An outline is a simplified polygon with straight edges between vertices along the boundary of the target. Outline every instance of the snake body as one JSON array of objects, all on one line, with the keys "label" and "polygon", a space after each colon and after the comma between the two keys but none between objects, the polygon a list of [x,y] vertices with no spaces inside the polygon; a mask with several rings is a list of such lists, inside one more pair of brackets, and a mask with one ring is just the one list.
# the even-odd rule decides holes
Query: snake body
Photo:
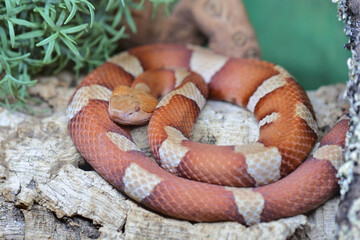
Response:
[{"label": "snake body", "polygon": [[[317,128],[314,111],[306,94],[289,73],[279,66],[264,61],[230,58],[219,55],[199,47],[167,44],[159,44],[138,47],[116,55],[87,75],[79,85],[69,103],[67,110],[68,126],[70,134],[77,149],[100,175],[118,189],[143,205],[155,211],[172,217],[194,221],[235,221],[249,225],[304,213],[319,206],[332,196],[338,189],[336,174],[342,160],[342,154],[349,121],[345,114],[305,160],[317,139]],[[112,90],[119,85],[130,86],[134,80],[144,72],[164,68],[168,75],[167,92],[173,90],[164,97],[158,105],[149,124],[149,140],[151,149],[159,165],[140,151],[131,138],[129,128],[115,124],[109,117],[108,103]],[[213,99],[228,101],[246,108],[254,114],[259,123],[260,131],[259,140],[255,143],[243,146],[213,146],[192,142],[188,140],[197,117],[208,96]],[[151,84],[144,86],[145,82],[138,82],[139,86],[151,89],[160,87],[161,83]]]}]

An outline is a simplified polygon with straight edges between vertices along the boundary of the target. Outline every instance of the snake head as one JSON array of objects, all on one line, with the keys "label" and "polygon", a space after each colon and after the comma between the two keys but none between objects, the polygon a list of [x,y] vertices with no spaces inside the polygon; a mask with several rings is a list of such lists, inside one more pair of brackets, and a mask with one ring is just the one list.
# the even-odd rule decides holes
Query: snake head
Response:
[{"label": "snake head", "polygon": [[141,125],[146,124],[149,120],[158,103],[158,100],[145,91],[128,87],[123,85],[115,88],[110,98],[108,111],[112,120],[118,123],[125,125]]}]

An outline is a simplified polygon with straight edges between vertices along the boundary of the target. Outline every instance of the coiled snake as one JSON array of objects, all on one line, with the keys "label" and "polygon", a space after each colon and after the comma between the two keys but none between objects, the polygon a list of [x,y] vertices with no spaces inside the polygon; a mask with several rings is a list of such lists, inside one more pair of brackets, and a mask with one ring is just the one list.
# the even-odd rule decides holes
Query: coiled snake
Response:
[{"label": "coiled snake", "polygon": [[[199,47],[167,44],[158,44],[139,47],[118,54],[86,76],[76,90],[69,103],[67,110],[68,127],[75,146],[83,156],[101,176],[122,192],[143,205],[157,212],[177,218],[195,221],[236,221],[247,225],[292,216],[312,210],[326,201],[338,190],[336,174],[341,162],[348,122],[345,114],[304,162],[317,140],[317,128],[314,112],[306,94],[289,73],[279,66],[259,60],[238,59],[225,57]],[[246,108],[254,114],[259,123],[260,133],[259,140],[255,143],[243,146],[215,146],[196,143],[188,140],[197,117],[204,104],[207,97],[230,102]],[[149,123],[149,140],[151,149],[159,165],[143,154],[132,140],[128,128],[113,122],[109,115],[109,100],[113,89],[119,85],[129,86],[138,77],[133,87],[147,91],[155,91],[155,95],[166,94],[157,106]],[[144,106],[139,107],[130,114],[135,116]],[[154,83],[147,80],[154,78]]]}]

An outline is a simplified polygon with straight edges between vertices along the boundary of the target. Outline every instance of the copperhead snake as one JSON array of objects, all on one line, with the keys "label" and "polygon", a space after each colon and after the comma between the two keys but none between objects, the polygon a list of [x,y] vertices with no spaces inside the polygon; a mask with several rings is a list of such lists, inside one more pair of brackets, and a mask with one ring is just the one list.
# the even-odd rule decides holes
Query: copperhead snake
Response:
[{"label": "copperhead snake", "polygon": [[[288,72],[278,65],[258,60],[240,59],[223,57],[201,47],[165,44],[138,47],[116,55],[86,76],[79,85],[71,98],[66,112],[70,135],[78,151],[99,174],[116,188],[144,206],[155,211],[175,218],[202,222],[225,221],[235,221],[248,225],[296,215],[310,211],[323,203],[338,191],[336,173],[342,161],[342,154],[349,121],[345,114],[306,159],[317,140],[317,128],[314,111],[305,92]],[[149,124],[149,143],[158,165],[141,151],[133,141],[128,128],[117,124],[110,118],[108,110],[110,97],[114,88],[119,85],[130,86],[134,79],[150,71],[159,71],[159,75],[166,75],[167,86],[162,99],[157,106]],[[259,123],[260,133],[259,140],[255,143],[243,146],[217,146],[195,143],[189,140],[194,123],[208,96],[213,99],[227,101],[246,108],[254,114]],[[161,83],[152,84],[144,82],[137,83],[138,87],[153,90],[160,87]]]}]

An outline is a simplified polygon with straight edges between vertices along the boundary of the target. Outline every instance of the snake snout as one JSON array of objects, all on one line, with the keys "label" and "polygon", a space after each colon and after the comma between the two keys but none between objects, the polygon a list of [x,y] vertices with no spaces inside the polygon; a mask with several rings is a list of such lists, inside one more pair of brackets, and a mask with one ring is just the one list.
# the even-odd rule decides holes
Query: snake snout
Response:
[{"label": "snake snout", "polygon": [[120,86],[115,88],[109,102],[109,110],[110,118],[114,121],[126,125],[139,125],[146,124],[149,120],[158,102],[155,98],[148,94],[138,90],[124,86]]}]

